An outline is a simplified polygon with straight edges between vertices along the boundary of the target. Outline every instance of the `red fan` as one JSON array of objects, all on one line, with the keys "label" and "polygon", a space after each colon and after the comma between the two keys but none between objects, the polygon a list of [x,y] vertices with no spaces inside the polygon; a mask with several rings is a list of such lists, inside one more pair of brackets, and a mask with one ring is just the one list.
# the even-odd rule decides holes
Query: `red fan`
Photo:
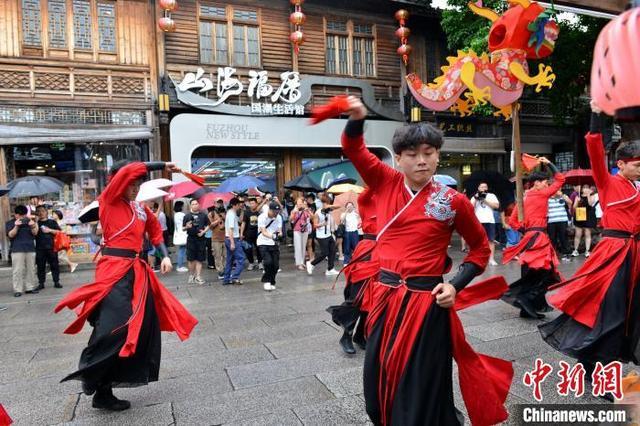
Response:
[{"label": "red fan", "polygon": [[526,153],[522,153],[522,164],[526,171],[528,172],[532,171],[535,167],[537,167],[540,162],[540,159],[536,157]]},{"label": "red fan", "polygon": [[198,175],[182,171],[182,174],[193,182],[201,186],[203,186],[205,182],[204,178]]},{"label": "red fan", "polygon": [[348,111],[349,109],[349,103],[346,95],[334,96],[326,105],[314,107],[312,110],[312,116],[310,122],[311,126],[317,124],[327,119],[336,117]]}]

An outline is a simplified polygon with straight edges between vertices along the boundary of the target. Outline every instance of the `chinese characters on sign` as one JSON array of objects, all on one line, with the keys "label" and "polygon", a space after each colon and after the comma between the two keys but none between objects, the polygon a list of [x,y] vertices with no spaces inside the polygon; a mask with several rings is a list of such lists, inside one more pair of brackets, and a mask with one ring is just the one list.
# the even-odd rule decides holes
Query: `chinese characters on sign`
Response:
[{"label": "chinese characters on sign", "polygon": [[[615,361],[605,365],[600,362],[596,363],[593,372],[589,378],[593,386],[591,393],[594,397],[600,397],[610,394],[617,399],[623,399],[622,384],[622,363]],[[557,394],[563,396],[569,396],[571,392],[576,398],[585,394],[585,387],[586,369],[580,362],[572,367],[564,361],[560,361],[560,370],[557,374],[561,381],[557,385]],[[542,393],[542,384],[545,380],[553,371],[553,367],[539,359],[535,360],[534,370],[524,373],[523,382],[526,386],[533,388],[533,395],[537,402],[541,402],[543,398]]]},{"label": "chinese characters on sign", "polygon": [[437,126],[446,136],[451,137],[476,137],[476,122],[468,119],[460,120],[447,118],[443,119],[439,119],[437,122]]},{"label": "chinese characters on sign", "polygon": [[[257,115],[304,115],[304,105],[295,104],[301,99],[300,84],[301,86],[299,73],[292,71],[280,73],[280,84],[276,87],[269,83],[267,71],[260,71],[250,70],[247,94],[251,101],[251,113]],[[202,68],[198,68],[196,73],[187,73],[176,89],[183,92],[193,89],[199,89],[197,94],[204,94],[215,89],[217,99],[213,101],[212,106],[217,106],[225,102],[230,96],[238,96],[243,92],[245,85],[240,79],[235,77],[236,69],[232,67],[219,67],[215,88],[212,80],[204,76],[205,72]]]}]

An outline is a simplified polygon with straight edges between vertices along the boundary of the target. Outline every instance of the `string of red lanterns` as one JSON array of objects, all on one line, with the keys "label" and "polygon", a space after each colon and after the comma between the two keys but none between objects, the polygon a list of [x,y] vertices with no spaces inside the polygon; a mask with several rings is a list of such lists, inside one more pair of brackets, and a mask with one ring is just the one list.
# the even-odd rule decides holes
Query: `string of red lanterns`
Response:
[{"label": "string of red lanterns", "polygon": [[404,9],[400,9],[395,13],[395,17],[401,26],[396,30],[395,35],[400,39],[401,45],[398,47],[397,52],[402,58],[405,67],[408,63],[409,55],[411,54],[412,48],[408,43],[408,38],[410,34],[410,29],[407,27],[405,25],[409,17],[409,12]]},{"label": "string of red lanterns", "polygon": [[290,35],[290,40],[294,46],[294,51],[297,56],[299,52],[299,47],[304,43],[305,39],[305,35],[301,27],[304,23],[306,19],[305,14],[301,11],[301,6],[304,0],[289,0],[294,7],[294,12],[290,13],[289,21],[294,27],[294,31]]},{"label": "string of red lanterns", "polygon": [[164,32],[173,32],[176,30],[176,26],[175,22],[171,17],[171,13],[177,9],[177,0],[159,0],[159,5],[162,10],[163,8],[163,17],[158,19],[158,25],[160,29]]}]

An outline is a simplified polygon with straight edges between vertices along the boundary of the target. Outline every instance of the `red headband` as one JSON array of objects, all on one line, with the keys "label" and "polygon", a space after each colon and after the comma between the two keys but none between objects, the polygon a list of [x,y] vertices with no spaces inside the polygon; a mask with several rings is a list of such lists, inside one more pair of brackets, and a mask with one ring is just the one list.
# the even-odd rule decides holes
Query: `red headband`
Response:
[{"label": "red headband", "polygon": [[619,158],[618,160],[625,162],[627,162],[640,161],[640,157],[634,157],[632,158]]}]

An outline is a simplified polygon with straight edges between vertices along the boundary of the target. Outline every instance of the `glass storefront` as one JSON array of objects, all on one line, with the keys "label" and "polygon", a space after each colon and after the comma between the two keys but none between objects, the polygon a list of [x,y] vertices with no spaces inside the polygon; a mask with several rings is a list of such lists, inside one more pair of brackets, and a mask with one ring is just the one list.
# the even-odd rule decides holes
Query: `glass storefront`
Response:
[{"label": "glass storefront", "polygon": [[[96,199],[106,185],[109,170],[114,163],[122,159],[141,160],[148,159],[146,141],[123,141],[116,143],[99,142],[82,144],[68,144],[62,143],[31,145],[16,145],[6,151],[8,164],[13,165],[11,175],[16,178],[32,175],[49,176],[60,180],[65,184],[59,193],[46,194],[40,198],[54,210],[60,210],[64,216],[65,231],[71,236],[71,258],[77,260],[87,260],[99,249],[89,238],[90,224],[80,224],[77,219],[79,212],[87,205]],[[12,204],[28,203],[30,199],[11,199]]]}]

